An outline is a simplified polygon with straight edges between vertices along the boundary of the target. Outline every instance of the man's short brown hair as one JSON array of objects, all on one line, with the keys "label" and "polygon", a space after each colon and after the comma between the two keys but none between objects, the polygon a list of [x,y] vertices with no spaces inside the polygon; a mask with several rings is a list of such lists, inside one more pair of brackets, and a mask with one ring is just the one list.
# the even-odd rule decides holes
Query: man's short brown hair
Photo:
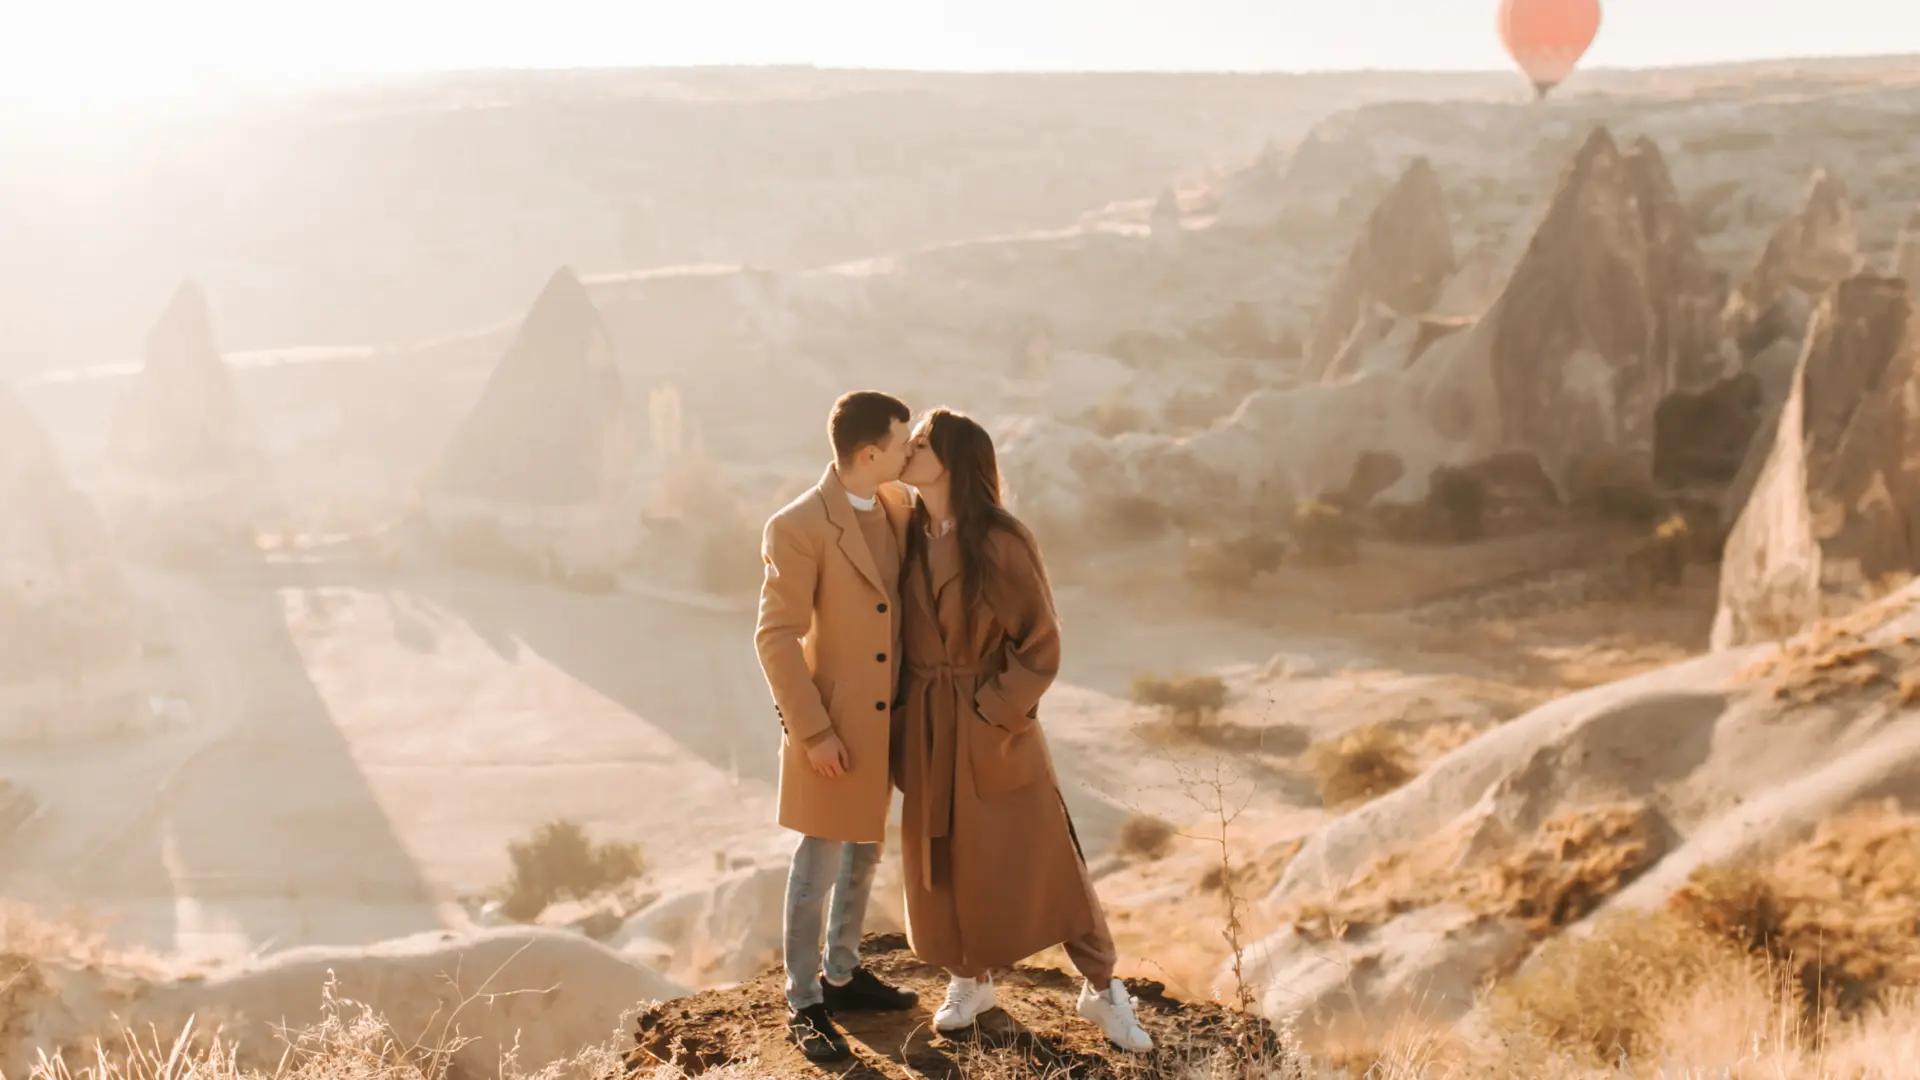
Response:
[{"label": "man's short brown hair", "polygon": [[838,462],[847,463],[859,450],[871,445],[884,445],[888,441],[894,421],[909,422],[912,414],[905,404],[892,396],[875,391],[855,391],[842,395],[835,403],[829,419],[829,436]]}]

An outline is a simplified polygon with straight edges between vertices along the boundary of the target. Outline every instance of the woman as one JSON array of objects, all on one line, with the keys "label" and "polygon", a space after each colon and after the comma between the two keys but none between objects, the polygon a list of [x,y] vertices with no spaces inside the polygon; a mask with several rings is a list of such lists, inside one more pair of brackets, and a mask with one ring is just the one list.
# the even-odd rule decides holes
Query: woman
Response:
[{"label": "woman", "polygon": [[1068,816],[1037,719],[1037,703],[1059,670],[1060,634],[1047,577],[1031,533],[1003,508],[994,447],[984,428],[962,414],[939,408],[917,427],[903,481],[917,490],[906,540],[901,589],[905,670],[893,744],[895,778],[904,793],[903,850],[910,943],[920,959],[947,968],[953,981],[933,1021],[940,1031],[960,1030],[996,1004],[991,972],[1060,943],[1085,979],[1077,1008],[1123,1050],[1144,1051],[1152,1046],[1115,971],[1114,947]]}]

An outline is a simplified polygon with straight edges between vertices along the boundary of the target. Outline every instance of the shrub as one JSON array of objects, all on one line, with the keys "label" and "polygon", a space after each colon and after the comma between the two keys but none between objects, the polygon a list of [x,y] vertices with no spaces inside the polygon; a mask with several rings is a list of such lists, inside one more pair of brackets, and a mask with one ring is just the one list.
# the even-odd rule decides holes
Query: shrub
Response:
[{"label": "shrub", "polygon": [[1638,455],[1622,454],[1595,455],[1577,460],[1569,468],[1567,486],[1573,501],[1588,508],[1603,518],[1641,525],[1651,525],[1660,519],[1666,508],[1653,483],[1650,465]]},{"label": "shrub", "polygon": [[1626,566],[1630,580],[1639,593],[1648,594],[1679,586],[1682,582],[1693,544],[1692,531],[1686,518],[1675,513],[1659,523],[1650,535],[1635,545],[1626,555]]},{"label": "shrub", "polygon": [[1410,753],[1401,734],[1389,724],[1375,723],[1358,728],[1317,744],[1308,750],[1307,765],[1314,776],[1324,807],[1337,808],[1372,800],[1403,785],[1415,775]]},{"label": "shrub", "polygon": [[1292,529],[1295,543],[1303,560],[1319,565],[1336,565],[1357,561],[1359,531],[1357,525],[1344,508],[1324,500],[1311,500],[1297,507],[1293,515]]},{"label": "shrub", "polygon": [[1144,496],[1127,494],[1113,496],[1095,501],[1089,512],[1089,526],[1101,534],[1124,540],[1144,540],[1153,538],[1164,532],[1170,525],[1170,516],[1164,504],[1157,500]]},{"label": "shrub", "polygon": [[1083,420],[1086,427],[1098,434],[1108,437],[1149,430],[1151,423],[1144,411],[1127,402],[1109,399],[1088,410]]},{"label": "shrub", "polygon": [[1115,851],[1124,856],[1134,856],[1155,860],[1165,857],[1171,850],[1176,833],[1172,826],[1157,818],[1143,814],[1135,814],[1123,822],[1115,844]]},{"label": "shrub", "polygon": [[1192,675],[1163,679],[1149,675],[1140,675],[1133,680],[1131,695],[1136,704],[1160,709],[1171,719],[1194,726],[1217,717],[1227,702],[1227,688],[1222,679],[1209,675]]},{"label": "shrub", "polygon": [[644,863],[638,846],[631,843],[593,843],[579,824],[562,819],[541,827],[529,838],[507,844],[512,869],[503,900],[504,913],[515,920],[528,921],[536,917],[547,905],[558,899],[583,899],[600,890],[634,880],[644,874]]},{"label": "shrub", "polygon": [[1464,542],[1480,538],[1485,532],[1485,518],[1488,500],[1487,486],[1479,476],[1462,469],[1444,466],[1434,470],[1430,478],[1428,505],[1435,529],[1442,538],[1454,542]]},{"label": "shrub", "polygon": [[1259,575],[1277,570],[1285,559],[1285,544],[1279,540],[1254,534],[1227,540],[1196,540],[1188,545],[1184,577],[1195,586],[1226,591],[1246,588]]}]

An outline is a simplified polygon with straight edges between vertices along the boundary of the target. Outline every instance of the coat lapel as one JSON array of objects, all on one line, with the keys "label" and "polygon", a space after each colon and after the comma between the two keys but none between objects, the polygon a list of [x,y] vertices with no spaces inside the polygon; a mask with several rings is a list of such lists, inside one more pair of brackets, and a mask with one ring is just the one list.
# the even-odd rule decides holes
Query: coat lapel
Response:
[{"label": "coat lapel", "polygon": [[848,497],[848,493],[838,477],[836,468],[830,464],[819,486],[829,520],[839,529],[838,544],[858,572],[878,591],[884,594],[886,590],[885,584]]}]

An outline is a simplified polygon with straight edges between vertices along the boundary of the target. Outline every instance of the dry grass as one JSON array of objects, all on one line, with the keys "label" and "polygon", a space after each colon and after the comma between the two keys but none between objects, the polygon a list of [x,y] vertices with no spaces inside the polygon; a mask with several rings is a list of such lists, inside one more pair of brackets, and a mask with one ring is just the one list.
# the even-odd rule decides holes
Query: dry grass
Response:
[{"label": "dry grass", "polygon": [[1359,557],[1359,525],[1343,507],[1330,502],[1315,500],[1303,503],[1295,509],[1292,519],[1292,535],[1302,561],[1313,565],[1336,566],[1354,563]]},{"label": "dry grass", "polygon": [[1809,1010],[1829,1005],[1851,1012],[1901,987],[1920,986],[1920,817],[1904,814],[1892,803],[1859,808],[1822,823],[1810,838],[1769,861],[1702,870],[1673,896],[1676,914],[1761,958],[1791,976]]},{"label": "dry grass", "polygon": [[1417,775],[1417,767],[1403,732],[1394,724],[1382,722],[1363,726],[1315,744],[1306,754],[1306,764],[1316,783],[1324,806],[1330,809],[1340,809],[1371,800],[1400,787]]},{"label": "dry grass", "polygon": [[1888,595],[1839,617],[1822,619],[1785,642],[1778,651],[1757,661],[1741,673],[1742,680],[1762,686],[1777,699],[1806,705],[1869,692],[1899,705],[1909,705],[1920,699],[1920,678],[1912,674],[1920,668],[1920,635],[1910,634],[1891,639],[1879,633],[1890,622],[1909,611],[1912,605],[1900,595]]},{"label": "dry grass", "polygon": [[1383,924],[1404,912],[1444,903],[1461,905],[1480,916],[1516,920],[1540,938],[1585,916],[1654,861],[1657,853],[1650,812],[1638,803],[1582,807],[1557,814],[1502,855],[1470,858],[1467,836],[1455,833],[1389,853],[1370,862],[1354,878],[1320,898],[1301,903],[1285,914],[1297,933],[1315,940],[1340,939],[1355,931]]},{"label": "dry grass", "polygon": [[1203,589],[1234,591],[1245,589],[1259,576],[1279,569],[1285,559],[1285,543],[1256,533],[1228,539],[1197,539],[1189,542],[1182,574],[1188,582]]}]

